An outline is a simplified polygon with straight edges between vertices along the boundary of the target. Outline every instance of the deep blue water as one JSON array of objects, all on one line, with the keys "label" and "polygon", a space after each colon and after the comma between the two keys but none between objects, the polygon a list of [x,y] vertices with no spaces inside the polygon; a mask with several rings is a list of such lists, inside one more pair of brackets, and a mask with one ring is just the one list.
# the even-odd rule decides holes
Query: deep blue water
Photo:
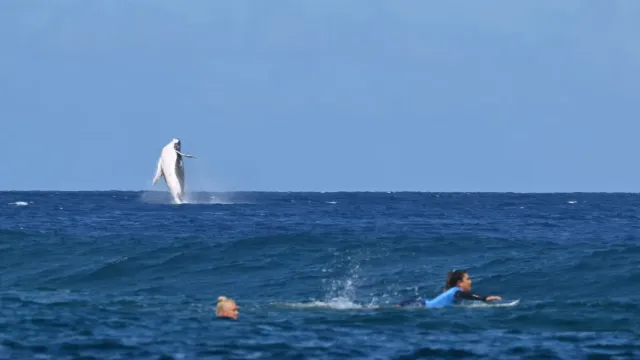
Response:
[{"label": "deep blue water", "polygon": [[[460,359],[640,359],[640,195],[631,194],[349,193],[252,193],[194,194],[192,204],[170,205],[164,192],[1,192],[0,201],[0,358],[5,359],[307,359]],[[506,300],[522,300],[517,306],[498,308],[400,309],[387,306],[413,296],[434,297],[442,288],[446,272],[454,268],[468,269],[476,292],[501,296]],[[215,302],[219,295],[235,298],[241,308],[239,321],[215,319]]]}]

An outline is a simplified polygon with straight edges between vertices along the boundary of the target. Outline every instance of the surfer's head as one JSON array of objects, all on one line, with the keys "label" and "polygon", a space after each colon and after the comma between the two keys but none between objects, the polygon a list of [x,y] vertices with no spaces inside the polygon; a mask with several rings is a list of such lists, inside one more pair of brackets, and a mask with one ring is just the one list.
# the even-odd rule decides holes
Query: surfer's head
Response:
[{"label": "surfer's head", "polygon": [[461,290],[466,291],[471,291],[471,280],[467,272],[462,270],[454,270],[448,272],[447,277],[445,283],[445,291],[453,287],[458,286]]},{"label": "surfer's head", "polygon": [[216,310],[216,317],[229,318],[237,320],[239,312],[238,311],[238,307],[236,303],[233,299],[227,298],[224,296],[220,296],[217,303]]}]

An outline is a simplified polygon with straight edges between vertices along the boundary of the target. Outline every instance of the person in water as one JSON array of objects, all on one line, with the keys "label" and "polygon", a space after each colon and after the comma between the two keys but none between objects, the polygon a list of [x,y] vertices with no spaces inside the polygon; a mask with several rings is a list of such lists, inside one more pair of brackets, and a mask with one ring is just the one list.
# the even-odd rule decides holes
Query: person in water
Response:
[{"label": "person in water", "polygon": [[499,300],[503,299],[499,296],[483,296],[471,292],[471,286],[472,282],[467,272],[462,270],[456,270],[448,272],[443,293],[433,299],[418,303],[414,300],[409,300],[401,302],[398,306],[403,307],[403,306],[414,305],[430,307],[445,307],[459,304],[463,300],[471,300],[487,302]]},{"label": "person in water", "polygon": [[217,303],[216,310],[216,316],[220,318],[225,318],[230,319],[237,320],[238,316],[238,307],[236,303],[233,299],[228,298],[224,296],[220,296]]}]

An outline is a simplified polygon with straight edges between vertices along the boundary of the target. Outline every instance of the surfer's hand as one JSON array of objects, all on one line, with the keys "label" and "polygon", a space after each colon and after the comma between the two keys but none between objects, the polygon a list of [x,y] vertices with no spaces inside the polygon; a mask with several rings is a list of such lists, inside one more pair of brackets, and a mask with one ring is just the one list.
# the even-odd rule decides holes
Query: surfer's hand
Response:
[{"label": "surfer's hand", "polygon": [[487,302],[492,301],[499,301],[503,299],[499,296],[488,296],[486,299]]}]

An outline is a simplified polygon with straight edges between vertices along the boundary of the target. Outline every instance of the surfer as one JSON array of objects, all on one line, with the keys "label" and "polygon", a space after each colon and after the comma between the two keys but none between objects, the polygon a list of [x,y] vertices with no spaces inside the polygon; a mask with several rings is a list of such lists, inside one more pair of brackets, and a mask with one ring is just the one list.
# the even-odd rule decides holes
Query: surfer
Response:
[{"label": "surfer", "polygon": [[225,318],[230,319],[237,320],[238,316],[238,307],[236,303],[233,299],[228,298],[224,296],[220,296],[217,303],[216,310],[216,316],[220,318]]},{"label": "surfer", "polygon": [[398,307],[411,306],[440,307],[445,307],[459,304],[463,300],[471,300],[487,302],[503,300],[500,296],[484,296],[471,292],[471,286],[472,282],[467,272],[462,270],[456,270],[448,272],[443,293],[431,300],[421,301],[413,300],[406,300],[397,305]]}]

